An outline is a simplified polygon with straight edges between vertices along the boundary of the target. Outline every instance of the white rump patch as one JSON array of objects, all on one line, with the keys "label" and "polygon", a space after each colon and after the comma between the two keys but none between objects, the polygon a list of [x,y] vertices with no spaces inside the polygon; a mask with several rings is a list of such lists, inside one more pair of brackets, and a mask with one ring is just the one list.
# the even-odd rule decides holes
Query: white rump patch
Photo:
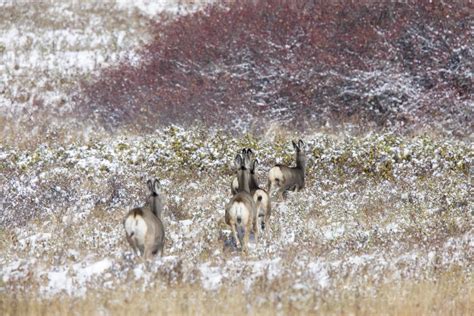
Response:
[{"label": "white rump patch", "polygon": [[146,232],[147,232],[147,226],[145,220],[140,216],[132,217],[134,216],[128,216],[125,222],[125,228],[127,235],[127,236],[131,236],[133,234],[132,238],[138,242],[138,244],[144,244]]},{"label": "white rump patch", "polygon": [[270,191],[271,193],[271,189],[273,189],[276,185],[276,180],[277,178],[280,182],[281,183],[283,179],[283,174],[280,168],[281,167],[273,167],[269,172],[269,181],[271,182],[271,186]]},{"label": "white rump patch", "polygon": [[[234,218],[238,226],[245,226],[248,223],[250,215],[250,211],[247,208],[244,203],[240,202],[234,202],[231,207],[229,211],[230,216]],[[241,221],[240,225],[237,222],[237,218],[240,217]]]}]

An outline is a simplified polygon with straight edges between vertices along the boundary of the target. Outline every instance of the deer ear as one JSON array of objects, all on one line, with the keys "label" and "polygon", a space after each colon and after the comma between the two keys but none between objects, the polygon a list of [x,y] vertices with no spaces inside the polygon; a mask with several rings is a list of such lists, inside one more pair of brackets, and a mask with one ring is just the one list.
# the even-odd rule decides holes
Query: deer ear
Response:
[{"label": "deer ear", "polygon": [[154,193],[157,194],[159,193],[159,180],[155,178],[153,184]]},{"label": "deer ear", "polygon": [[148,188],[151,193],[153,193],[153,184],[151,180],[148,180],[147,183]]},{"label": "deer ear", "polygon": [[298,149],[298,146],[293,140],[292,143],[294,149]]},{"label": "deer ear", "polygon": [[234,161],[235,166],[238,170],[242,165],[242,156],[239,154],[238,153]]},{"label": "deer ear", "polygon": [[256,159],[252,162],[252,166],[251,170],[254,171],[255,171],[256,168],[258,164],[258,160]]},{"label": "deer ear", "polygon": [[247,148],[247,154],[250,160],[252,160],[254,157],[254,153],[251,148]]},{"label": "deer ear", "polygon": [[300,139],[298,143],[298,145],[301,149],[302,148],[305,146],[305,142],[304,144],[303,140]]}]

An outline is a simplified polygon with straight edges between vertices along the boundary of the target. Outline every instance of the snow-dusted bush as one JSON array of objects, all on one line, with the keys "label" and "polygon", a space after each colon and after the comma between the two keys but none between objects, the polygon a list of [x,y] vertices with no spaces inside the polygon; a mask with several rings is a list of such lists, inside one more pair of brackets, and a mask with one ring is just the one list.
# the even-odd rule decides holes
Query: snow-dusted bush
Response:
[{"label": "snow-dusted bush", "polygon": [[[259,181],[265,184],[267,171],[276,162],[293,163],[290,138],[284,136],[272,142],[252,135],[236,138],[222,131],[211,132],[201,129],[184,129],[173,126],[148,135],[117,137],[67,145],[43,145],[34,150],[0,147],[1,251],[0,289],[48,297],[60,295],[83,296],[93,289],[125,288],[133,293],[163,289],[172,291],[188,286],[212,292],[230,290],[233,285],[263,304],[280,302],[304,304],[305,308],[321,308],[322,300],[312,300],[312,295],[335,299],[342,290],[365,295],[392,282],[435,280],[452,270],[468,273],[472,255],[472,204],[468,179],[471,175],[473,147],[457,141],[435,140],[425,137],[410,138],[389,134],[375,134],[362,137],[333,138],[323,134],[309,134],[305,136],[308,157],[307,186],[301,193],[290,193],[286,201],[273,201],[273,209],[268,228],[258,244],[250,243],[250,256],[244,257],[234,248],[229,228],[223,223],[224,207],[230,198],[231,167],[234,156],[242,147],[253,147],[260,162]],[[144,266],[134,259],[124,237],[123,219],[128,209],[142,204],[146,194],[146,179],[157,176],[161,180],[165,202],[164,221],[166,229],[165,257]]]},{"label": "snow-dusted bush", "polygon": [[140,51],[138,60],[126,60],[118,67],[107,69],[93,82],[86,83],[78,100],[79,108],[109,127],[127,124],[140,130],[153,130],[157,123],[189,123],[226,125],[235,130],[244,130],[250,128],[265,128],[264,119],[274,119],[286,121],[288,125],[300,127],[346,122],[351,122],[410,132],[426,123],[437,122],[433,129],[453,131],[457,136],[466,133],[473,124],[468,120],[472,113],[472,47],[468,45],[470,37],[468,9],[460,3],[440,4],[422,2],[408,3],[341,2],[287,1],[272,0],[240,2],[210,7],[206,10],[164,22],[157,22],[153,30],[154,40]]}]

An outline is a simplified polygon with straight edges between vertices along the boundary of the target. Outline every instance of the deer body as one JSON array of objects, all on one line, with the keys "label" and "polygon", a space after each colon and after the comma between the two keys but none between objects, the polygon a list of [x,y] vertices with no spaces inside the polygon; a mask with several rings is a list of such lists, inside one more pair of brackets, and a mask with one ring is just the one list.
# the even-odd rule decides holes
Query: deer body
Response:
[{"label": "deer body", "polygon": [[278,188],[278,195],[283,199],[283,193],[287,191],[295,191],[297,192],[304,188],[305,182],[305,171],[306,159],[303,152],[304,146],[304,142],[301,140],[299,140],[298,144],[293,141],[292,143],[295,150],[296,167],[290,167],[283,165],[279,164],[274,166],[269,172],[268,182],[269,192],[271,193],[276,188]]},{"label": "deer body", "polygon": [[[270,198],[266,190],[265,190],[259,186],[257,177],[255,172],[258,161],[254,158],[254,154],[250,148],[246,149],[244,148],[242,152],[243,157],[247,156],[251,164],[250,167],[249,191],[253,198],[257,208],[257,224],[263,231],[265,228],[265,223],[267,223],[271,212],[271,207]],[[231,186],[231,191],[234,196],[238,192],[238,178],[236,175],[233,179]]]},{"label": "deer body", "polygon": [[234,195],[238,193],[239,184],[238,183],[238,178],[239,177],[235,176],[232,181],[231,186],[231,191],[232,195]]},{"label": "deer body", "polygon": [[[243,148],[241,152],[241,155],[243,158],[248,157],[248,161],[250,164],[249,170],[252,172],[250,169],[253,165],[254,155],[253,151],[249,148]],[[232,180],[231,187],[231,191],[232,195],[238,194],[239,190],[239,181],[238,174],[236,174],[236,175]],[[248,178],[249,184],[249,191],[252,195],[253,191],[255,191],[255,185],[250,182],[253,181],[251,175],[249,179]],[[241,167],[237,166],[236,166],[238,170]]]},{"label": "deer body", "polygon": [[263,231],[265,226],[269,219],[271,212],[271,206],[270,197],[266,190],[265,190],[259,186],[257,177],[255,173],[256,167],[259,162],[255,159],[252,163],[250,171],[250,181],[249,183],[250,191],[256,204],[257,210],[257,226],[258,224]]},{"label": "deer body", "polygon": [[[231,227],[234,240],[235,240],[236,244],[240,243],[240,247],[244,253],[248,253],[248,242],[251,230],[253,230],[255,235],[255,240],[258,241],[257,210],[255,202],[250,192],[249,185],[249,169],[250,165],[248,157],[243,157],[239,155],[236,158],[235,163],[238,168],[238,191],[226,206],[225,213],[225,223]],[[243,230],[243,239],[240,233],[237,237],[237,230]]]},{"label": "deer body", "polygon": [[157,254],[158,252],[163,255],[165,233],[163,224],[161,219],[162,205],[157,188],[158,182],[156,179],[152,182],[150,179],[148,182],[148,187],[150,191],[150,195],[147,200],[145,206],[133,209],[125,216],[124,224],[126,235],[126,239],[136,254],[140,253],[146,260]]}]

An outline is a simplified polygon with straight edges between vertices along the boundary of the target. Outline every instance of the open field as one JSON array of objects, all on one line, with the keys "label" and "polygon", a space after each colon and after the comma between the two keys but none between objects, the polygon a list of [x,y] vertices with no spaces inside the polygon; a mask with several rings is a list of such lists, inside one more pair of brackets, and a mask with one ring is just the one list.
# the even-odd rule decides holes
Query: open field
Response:
[{"label": "open field", "polygon": [[[275,201],[269,228],[257,246],[252,242],[249,257],[242,256],[230,240],[230,230],[223,222],[224,206],[230,198],[231,165],[235,153],[243,146],[254,148],[261,163],[260,180],[264,181],[266,172],[274,162],[291,162],[290,133],[273,138],[256,138],[251,135],[240,138],[197,130],[173,128],[141,137],[124,136],[108,140],[95,140],[89,143],[40,147],[34,151],[2,150],[2,179],[3,213],[1,218],[3,239],[1,264],[4,293],[36,293],[39,297],[50,298],[62,295],[96,300],[90,291],[111,295],[119,288],[129,295],[150,295],[149,291],[174,290],[178,296],[188,295],[199,288],[211,293],[238,290],[240,303],[245,297],[249,309],[270,304],[273,308],[334,309],[325,300],[336,301],[347,295],[347,308],[353,308],[358,295],[374,303],[372,296],[380,291],[392,292],[399,286],[409,293],[434,283],[449,291],[457,291],[452,300],[460,299],[460,312],[471,308],[473,246],[472,201],[468,174],[472,159],[472,148],[460,142],[434,141],[427,138],[403,138],[388,134],[353,138],[340,138],[319,133],[306,136],[308,163],[308,185],[302,193],[289,194],[287,201]],[[138,205],[145,197],[145,180],[153,176],[160,177],[166,202],[164,218],[167,234],[165,257],[145,265],[133,257],[125,241],[122,221],[126,210]],[[458,280],[452,285],[444,276],[453,272]],[[431,301],[422,295],[418,299],[427,308]]]},{"label": "open field", "polygon": [[[472,109],[472,39],[465,24],[471,4],[394,4],[371,7],[366,5],[297,1],[289,7],[285,1],[268,0],[240,6],[233,1],[221,2],[218,8],[203,10],[204,1],[69,2],[64,0],[31,4],[0,2],[0,315],[129,314],[216,314],[445,315],[474,315],[474,204],[472,182],[474,152]],[[229,227],[224,222],[224,207],[229,200],[235,154],[245,147],[253,148],[259,161],[258,179],[265,188],[269,169],[276,163],[294,164],[291,140],[304,139],[307,162],[306,188],[300,193],[289,192],[286,200],[273,199],[269,226],[257,245],[251,237],[249,255],[243,255],[233,244]],[[147,263],[134,256],[124,237],[123,219],[128,210],[144,203],[147,179],[159,177],[165,205],[163,217],[166,233],[165,255]]]}]

